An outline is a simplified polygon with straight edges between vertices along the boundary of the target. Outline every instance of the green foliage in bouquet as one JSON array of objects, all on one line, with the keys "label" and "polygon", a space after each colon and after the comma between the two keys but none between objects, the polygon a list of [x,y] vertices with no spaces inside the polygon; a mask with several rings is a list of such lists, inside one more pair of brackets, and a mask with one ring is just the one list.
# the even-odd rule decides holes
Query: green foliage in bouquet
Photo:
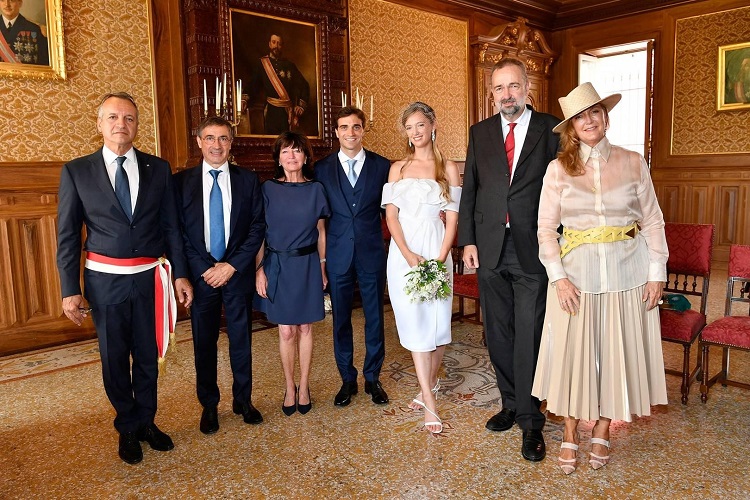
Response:
[{"label": "green foliage in bouquet", "polygon": [[435,259],[423,261],[406,273],[407,281],[404,291],[410,298],[410,302],[423,302],[427,301],[448,299],[452,297],[452,292],[450,282],[450,275],[445,264]]}]

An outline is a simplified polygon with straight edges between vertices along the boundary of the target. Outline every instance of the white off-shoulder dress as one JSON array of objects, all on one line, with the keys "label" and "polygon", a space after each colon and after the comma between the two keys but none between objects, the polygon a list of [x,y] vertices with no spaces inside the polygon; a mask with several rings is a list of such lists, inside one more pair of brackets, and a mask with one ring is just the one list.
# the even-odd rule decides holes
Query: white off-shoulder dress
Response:
[{"label": "white off-shoulder dress", "polygon": [[[450,202],[443,198],[440,185],[434,180],[428,179],[405,178],[395,182],[385,184],[383,188],[382,205],[394,204],[399,210],[399,219],[408,248],[427,259],[438,258],[445,234],[445,227],[439,213],[444,210],[458,212],[461,191],[460,187],[450,187]],[[406,275],[411,269],[395,242],[391,240],[387,263],[387,276],[389,297],[394,313],[400,342],[403,347],[413,352],[430,352],[438,346],[450,343],[451,337],[452,296],[448,299],[412,303],[403,290],[407,280]],[[452,260],[449,254],[445,263],[452,280]]]}]

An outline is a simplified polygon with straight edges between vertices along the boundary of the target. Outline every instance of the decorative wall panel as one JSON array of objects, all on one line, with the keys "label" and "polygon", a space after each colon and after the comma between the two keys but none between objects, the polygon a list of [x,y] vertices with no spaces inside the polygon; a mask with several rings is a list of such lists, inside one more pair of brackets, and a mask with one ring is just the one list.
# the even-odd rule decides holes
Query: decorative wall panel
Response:
[{"label": "decorative wall panel", "polygon": [[675,48],[674,97],[671,154],[676,155],[689,155],[750,152],[750,110],[716,111],[717,68],[718,46],[750,41],[750,7],[709,14],[676,20]]},{"label": "decorative wall panel", "polygon": [[[394,160],[404,157],[406,140],[400,133],[398,122],[401,110],[412,101],[422,100],[434,108],[438,118],[438,144],[446,158],[463,160],[466,154],[468,127],[468,29],[467,22],[379,0],[349,0],[350,38],[350,71],[352,91],[358,87],[365,96],[364,110],[369,117],[369,95],[375,95],[374,130],[365,135],[365,147]],[[333,99],[337,102],[341,98],[334,95]]]},{"label": "decorative wall panel", "polygon": [[64,0],[63,5],[63,27],[68,79],[64,81],[38,80],[11,78],[3,79],[3,111],[0,115],[0,162],[53,161],[64,161],[89,153],[102,144],[95,127],[96,106],[100,97],[107,92],[124,90],[132,94],[139,106],[140,124],[136,146],[152,153],[156,150],[155,108],[151,62],[148,2],[144,0]]}]

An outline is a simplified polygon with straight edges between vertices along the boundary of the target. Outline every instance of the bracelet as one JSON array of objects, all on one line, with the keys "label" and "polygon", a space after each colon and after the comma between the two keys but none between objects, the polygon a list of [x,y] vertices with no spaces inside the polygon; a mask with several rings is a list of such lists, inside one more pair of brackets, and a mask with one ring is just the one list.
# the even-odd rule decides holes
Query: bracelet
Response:
[{"label": "bracelet", "polygon": [[322,258],[321,260],[320,258],[320,263],[324,263],[326,262],[326,258]]}]

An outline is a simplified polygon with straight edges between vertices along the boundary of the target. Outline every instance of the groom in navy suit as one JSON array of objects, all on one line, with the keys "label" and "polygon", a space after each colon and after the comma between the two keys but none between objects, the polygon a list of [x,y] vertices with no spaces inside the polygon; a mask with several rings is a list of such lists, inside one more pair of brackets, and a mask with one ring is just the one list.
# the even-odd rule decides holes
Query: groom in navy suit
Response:
[{"label": "groom in navy suit", "polygon": [[203,154],[201,165],[175,174],[178,204],[182,223],[185,249],[192,281],[195,286],[195,296],[191,317],[196,375],[197,396],[203,408],[199,429],[205,434],[213,434],[219,430],[217,407],[220,397],[217,381],[217,343],[223,304],[229,342],[230,363],[233,375],[233,412],[242,415],[246,423],[259,424],[264,419],[251,402],[252,381],[251,326],[252,299],[255,286],[255,257],[263,241],[265,229],[262,196],[257,175],[228,162],[233,136],[231,124],[221,117],[209,117],[199,125],[196,140]]},{"label": "groom in navy suit", "polygon": [[385,357],[383,315],[386,267],[386,257],[381,224],[381,203],[382,189],[388,178],[390,162],[385,158],[362,148],[362,140],[364,133],[365,115],[359,108],[343,107],[338,114],[335,132],[340,144],[340,150],[315,163],[315,176],[325,187],[332,214],[328,222],[326,256],[330,291],[333,309],[333,334],[335,358],[343,383],[333,402],[338,406],[347,406],[351,401],[351,397],[358,392],[357,371],[353,363],[353,329],[351,320],[355,285],[359,285],[365,317],[365,357],[363,369],[365,380],[365,390],[376,404],[388,404],[388,397],[378,378]]},{"label": "groom in navy suit", "polygon": [[[159,267],[164,267],[163,255],[171,261],[177,297],[188,309],[192,300],[192,288],[188,280],[170,167],[166,161],[135,149],[132,144],[138,129],[138,110],[132,97],[125,92],[106,94],[99,105],[97,127],[104,140],[103,149],[63,165],[59,187],[57,264],[60,276],[63,312],[78,326],[91,311],[99,343],[104,387],[116,414],[114,425],[119,434],[119,457],[130,465],[140,462],[143,456],[139,441],[147,441],[154,450],[167,451],[173,448],[173,441],[154,424],[157,404],[158,349],[156,311],[167,314],[156,302],[155,277],[160,278]],[[82,248],[85,252],[84,291],[91,309],[85,307],[80,284]],[[82,226],[86,225],[86,240],[82,243]]]}]

